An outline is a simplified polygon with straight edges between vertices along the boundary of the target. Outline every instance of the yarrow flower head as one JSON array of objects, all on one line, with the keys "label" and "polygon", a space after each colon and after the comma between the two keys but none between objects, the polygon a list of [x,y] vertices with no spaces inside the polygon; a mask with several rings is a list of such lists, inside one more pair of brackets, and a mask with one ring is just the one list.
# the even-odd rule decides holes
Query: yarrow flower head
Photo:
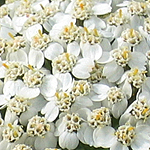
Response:
[{"label": "yarrow flower head", "polygon": [[139,88],[140,88],[146,78],[146,75],[145,75],[147,71],[143,71],[138,69],[139,68],[135,68],[131,69],[132,70],[128,73],[127,78],[128,82],[132,84],[134,87]]},{"label": "yarrow flower head", "polygon": [[17,114],[15,115],[19,115],[27,110],[30,105],[30,103],[28,99],[26,98],[21,97],[19,96],[15,96],[15,97],[10,99],[8,103],[8,107],[7,105],[8,108],[11,112]]},{"label": "yarrow flower head", "polygon": [[49,130],[50,132],[50,123],[49,125],[44,117],[35,116],[33,117],[29,120],[29,122],[27,126],[27,132],[29,136],[38,136],[43,137]]},{"label": "yarrow flower head", "polygon": [[124,13],[123,14],[122,9],[118,9],[120,10],[114,13],[111,13],[107,21],[109,25],[113,25],[117,26],[125,24],[127,24],[129,20],[128,19]]},{"label": "yarrow flower head", "polygon": [[84,43],[88,42],[89,43],[92,45],[95,44],[100,43],[102,39],[102,35],[99,33],[97,29],[89,29],[86,27],[84,27],[82,32],[81,33],[80,38],[81,36],[81,41]]},{"label": "yarrow flower head", "polygon": [[19,125],[14,125],[10,123],[9,123],[5,129],[4,129],[2,134],[3,138],[4,139],[9,142],[14,142],[20,139],[20,138],[24,132],[23,128]]},{"label": "yarrow flower head", "polygon": [[41,30],[39,30],[37,35],[33,36],[31,42],[31,48],[35,50],[41,50],[41,51],[45,49],[51,41],[50,36],[46,34],[42,34]]},{"label": "yarrow flower head", "polygon": [[137,45],[138,44],[142,41],[142,37],[140,33],[137,31],[133,29],[126,29],[126,30],[122,32],[121,37],[122,37],[124,41],[133,46]]},{"label": "yarrow flower head", "polygon": [[102,107],[98,109],[95,109],[92,111],[90,116],[87,117],[89,118],[87,118],[89,126],[93,127],[94,128],[106,126],[110,126],[111,124],[111,119],[109,109],[104,107]]},{"label": "yarrow flower head", "polygon": [[73,67],[75,66],[77,59],[75,55],[68,53],[63,53],[59,55],[57,56],[59,57],[54,58],[52,61],[53,72],[54,74],[57,73],[64,73],[71,72]]},{"label": "yarrow flower head", "polygon": [[75,96],[84,96],[89,94],[91,90],[91,83],[86,80],[77,80],[79,81],[74,81],[72,88],[71,93],[72,94]]},{"label": "yarrow flower head", "polygon": [[59,38],[67,43],[72,43],[70,42],[75,41],[79,39],[80,30],[79,27],[78,27],[72,22],[71,21],[70,25],[66,26],[68,25],[64,26],[64,29],[63,27],[62,31],[59,36]]},{"label": "yarrow flower head", "polygon": [[121,142],[123,145],[130,146],[134,140],[135,136],[136,136],[135,127],[133,127],[129,125],[123,125],[119,127],[115,133],[115,135],[117,138],[118,142]]},{"label": "yarrow flower head", "polygon": [[24,83],[29,87],[33,87],[31,88],[36,87],[40,87],[42,83],[42,78],[44,77],[44,73],[41,71],[37,69],[33,69],[31,66],[31,70],[30,68],[24,75],[23,77]]},{"label": "yarrow flower head", "polygon": [[146,16],[147,14],[147,10],[148,12],[147,7],[147,6],[145,2],[139,2],[133,1],[129,3],[128,8],[129,13],[132,15]]}]

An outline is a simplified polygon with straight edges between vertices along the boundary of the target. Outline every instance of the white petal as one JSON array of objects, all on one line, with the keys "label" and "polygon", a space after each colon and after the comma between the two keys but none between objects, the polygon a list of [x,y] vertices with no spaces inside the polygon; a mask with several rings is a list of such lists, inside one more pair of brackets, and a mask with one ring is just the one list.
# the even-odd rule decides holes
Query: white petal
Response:
[{"label": "white petal", "polygon": [[100,147],[107,148],[112,146],[116,139],[115,134],[114,136],[115,131],[112,127],[108,126],[107,126],[100,128],[96,128],[93,133],[93,137],[95,144],[97,147]]},{"label": "white petal", "polygon": [[81,79],[85,79],[89,77],[90,77],[90,73],[88,72],[91,72],[93,67],[94,67],[94,61],[88,58],[83,58],[79,60],[73,69],[72,72],[74,76]]},{"label": "white petal", "polygon": [[143,53],[139,52],[135,52],[131,53],[131,58],[128,64],[129,66],[129,67],[133,68],[138,67],[140,69],[145,69],[145,66],[144,66],[146,62],[146,57]]},{"label": "white petal", "polygon": [[0,106],[6,104],[7,104],[8,100],[7,102],[6,97],[5,95],[0,95]]},{"label": "white petal", "polygon": [[30,50],[29,55],[29,64],[33,66],[33,67],[40,68],[43,66],[44,62],[44,57],[43,53],[39,50],[39,51],[34,50]]},{"label": "white petal", "polygon": [[74,41],[74,42],[68,44],[67,47],[67,52],[72,54],[76,56],[78,56],[80,52],[80,47],[78,43]]},{"label": "white petal", "polygon": [[57,140],[56,137],[54,137],[53,133],[49,132],[45,134],[44,137],[45,138],[39,137],[37,137],[35,141],[35,146],[36,150],[43,150],[50,147],[51,148],[55,148],[57,144]]},{"label": "white petal", "polygon": [[20,120],[21,124],[26,126],[28,122],[29,119],[36,115],[37,115],[38,111],[37,109],[32,107],[33,108],[29,107],[29,110],[28,110],[24,112],[20,115]]},{"label": "white petal", "polygon": [[92,127],[88,126],[87,127],[84,133],[84,137],[85,141],[89,146],[93,146],[94,143],[93,138],[93,133],[94,129]]},{"label": "white petal", "polygon": [[17,95],[22,97],[31,99],[37,97],[40,93],[40,89],[38,88],[34,88],[24,87],[22,88],[16,93]]},{"label": "white petal", "polygon": [[124,145],[119,142],[118,142],[114,143],[114,145],[109,149],[112,150],[129,150],[129,148],[125,145]]},{"label": "white petal", "polygon": [[123,113],[127,107],[127,101],[128,100],[124,99],[120,102],[118,102],[113,105],[112,110],[113,116],[118,119]]},{"label": "white petal", "polygon": [[55,74],[55,77],[59,80],[59,84],[58,88],[62,90],[62,91],[66,91],[71,85],[72,83],[72,77],[70,73],[61,74],[59,73],[60,74]]},{"label": "white petal", "polygon": [[9,54],[7,55],[9,55],[8,58],[9,61],[16,61],[21,62],[26,65],[27,65],[28,60],[27,55],[25,51],[20,49],[20,50],[15,51],[17,52],[13,52]]},{"label": "white petal", "polygon": [[14,113],[13,113],[8,109],[7,108],[5,115],[5,119],[4,117],[5,124],[12,123],[17,119],[18,119],[17,115]]},{"label": "white petal", "polygon": [[42,108],[41,113],[44,114],[45,114],[45,119],[46,117],[49,122],[53,122],[57,117],[59,113],[59,110],[55,103],[52,101],[53,102],[49,102],[44,106],[46,107]]},{"label": "white petal", "polygon": [[90,45],[88,42],[84,44],[82,42],[81,44],[82,54],[84,58],[88,58],[94,60],[98,60],[102,55],[102,49],[100,45],[98,44]]},{"label": "white petal", "polygon": [[48,75],[43,78],[43,82],[40,88],[41,92],[41,94],[47,97],[51,97],[54,96],[55,92],[56,94],[57,83],[57,79],[52,75]]},{"label": "white petal", "polygon": [[106,28],[106,25],[104,21],[99,18],[95,16],[92,16],[90,19],[86,20],[84,20],[84,26],[88,28],[90,28],[90,26],[94,24],[94,28],[98,29],[101,28],[103,29]]},{"label": "white petal", "polygon": [[124,72],[124,70],[121,66],[117,65],[115,61],[112,61],[114,62],[109,63],[104,66],[103,72],[104,76],[107,76],[105,77],[109,80],[107,81],[114,82],[115,82],[120,79]]},{"label": "white petal", "polygon": [[26,38],[30,41],[32,40],[32,37],[36,35],[37,33],[38,35],[38,31],[41,30],[42,32],[42,26],[40,24],[36,24],[32,26],[27,29],[24,34],[25,34]]},{"label": "white petal", "polygon": [[8,95],[13,96],[17,93],[18,93],[19,90],[23,87],[24,87],[24,83],[20,80],[15,80],[17,81],[7,81],[4,86],[3,91],[4,95]]},{"label": "white petal", "polygon": [[24,24],[28,18],[25,14],[24,16],[19,17],[15,16],[12,18],[12,25],[14,29],[16,32],[20,32],[21,31]]},{"label": "white petal", "polygon": [[92,101],[91,100],[91,99],[86,96],[78,96],[77,98],[76,96],[76,100],[75,103],[81,105],[81,106],[85,106],[89,107],[93,105]]},{"label": "white petal", "polygon": [[132,88],[130,83],[126,80],[124,84],[123,85],[122,89],[126,95],[128,99],[131,98],[132,94]]},{"label": "white petal", "polygon": [[46,49],[44,52],[45,58],[49,59],[47,60],[52,60],[60,54],[64,52],[64,50],[62,46],[58,43],[51,43]]},{"label": "white petal", "polygon": [[59,138],[59,144],[62,148],[73,149],[74,149],[78,146],[79,142],[79,141],[75,132],[69,133],[71,132],[65,132],[61,134]]},{"label": "white petal", "polygon": [[93,10],[95,15],[103,15],[108,13],[111,12],[112,7],[108,4],[104,3],[101,3],[96,5],[91,9]]},{"label": "white petal", "polygon": [[[131,148],[137,150],[149,150],[150,145],[149,140],[144,139],[142,136],[136,136],[135,139],[131,145]],[[144,129],[144,128],[143,127],[143,129]]]}]

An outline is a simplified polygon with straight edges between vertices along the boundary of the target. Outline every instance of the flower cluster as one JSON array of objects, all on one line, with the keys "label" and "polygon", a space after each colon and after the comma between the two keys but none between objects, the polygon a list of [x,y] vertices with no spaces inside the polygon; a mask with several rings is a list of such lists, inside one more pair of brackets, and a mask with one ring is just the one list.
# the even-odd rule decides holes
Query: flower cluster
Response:
[{"label": "flower cluster", "polygon": [[0,150],[41,150],[80,149],[82,145],[96,149],[106,148],[112,150],[150,150],[150,0],[55,0],[6,0],[4,5],[0,6]]}]

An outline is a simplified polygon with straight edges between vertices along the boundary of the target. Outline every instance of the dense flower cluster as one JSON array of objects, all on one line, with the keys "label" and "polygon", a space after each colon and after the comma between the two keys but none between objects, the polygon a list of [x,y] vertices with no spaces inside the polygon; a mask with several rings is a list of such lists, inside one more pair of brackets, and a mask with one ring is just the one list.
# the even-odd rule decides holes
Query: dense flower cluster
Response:
[{"label": "dense flower cluster", "polygon": [[80,148],[80,145],[86,145],[96,149],[106,148],[112,150],[150,150],[150,0],[6,0],[4,5],[0,6],[0,150],[55,150],[66,149],[71,150]]}]

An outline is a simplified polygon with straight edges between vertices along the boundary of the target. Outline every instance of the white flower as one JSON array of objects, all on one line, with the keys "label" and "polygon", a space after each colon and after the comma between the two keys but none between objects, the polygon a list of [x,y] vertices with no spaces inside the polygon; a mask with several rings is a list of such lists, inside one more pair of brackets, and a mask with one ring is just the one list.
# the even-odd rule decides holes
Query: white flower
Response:
[{"label": "white flower", "polygon": [[73,42],[67,45],[67,52],[63,52],[65,51],[63,47],[61,47],[63,46],[57,43],[53,42],[52,43],[51,42],[49,46],[44,52],[44,54],[47,59],[52,60],[52,65],[53,69],[52,67],[53,74],[60,73],[64,73],[71,72],[76,63],[77,59],[77,55],[78,56],[80,52],[80,48],[78,44],[75,42]]},{"label": "white flower", "polygon": [[110,87],[104,84],[93,84],[93,90],[95,93],[93,97],[91,97],[92,100],[98,102],[102,101],[102,106],[104,106],[110,109],[110,111],[115,118],[119,118],[122,113],[126,110],[128,102],[127,103],[127,98],[126,94],[122,89],[115,86],[112,86]]},{"label": "white flower", "polygon": [[150,122],[150,104],[149,100],[146,99],[149,97],[146,97],[142,94],[141,93],[137,100],[134,101],[127,109],[121,117],[119,123],[121,124],[125,124],[125,122],[130,122],[131,125],[142,124],[148,124],[149,126]]},{"label": "white flower", "polygon": [[67,113],[67,114],[63,116],[57,120],[56,125],[56,130],[55,135],[58,136],[59,140],[59,144],[61,148],[74,149],[78,146],[79,142],[78,133],[79,129],[80,131],[81,125],[82,120],[78,114],[74,113]]},{"label": "white flower", "polygon": [[[28,136],[25,142],[25,144],[30,145],[32,144],[34,149],[41,150],[45,150],[45,148],[50,147],[56,147],[57,142],[57,138],[54,136],[54,132],[55,128],[53,123],[48,123],[46,119],[44,117],[36,116],[38,115],[34,116],[30,119],[29,120],[28,124],[27,125],[27,132]],[[44,145],[42,144],[44,141]]]},{"label": "white flower", "polygon": [[[116,138],[111,138],[110,141],[112,145],[110,147],[111,150],[116,150],[125,149],[129,150],[128,146],[135,150],[144,149],[149,149],[149,139],[148,135],[149,133],[148,129],[149,127],[145,125],[137,126],[136,127],[132,126],[129,124],[124,124],[126,125],[119,126],[117,130],[113,133],[115,137]],[[105,139],[108,142],[107,138],[105,138],[104,132],[101,132],[99,136],[102,136],[104,138],[103,140],[105,143]],[[106,132],[110,134],[108,135],[111,136],[112,132]]]},{"label": "white flower", "polygon": [[[133,68],[138,67],[140,69],[145,69],[146,59],[145,55],[143,53],[134,51],[134,52],[131,51],[129,47],[123,46],[118,48],[117,48],[113,50],[108,53],[109,52],[105,52],[104,51],[105,55],[103,55],[101,59],[97,60],[99,61],[97,62],[106,63],[106,65],[104,65],[103,74],[104,77],[105,75],[107,79],[111,82],[115,82],[119,80],[128,66],[132,69]],[[109,55],[109,58],[107,59],[106,55]],[[104,62],[102,61],[104,58]],[[111,69],[112,67],[113,69],[113,70]],[[110,72],[111,70],[111,74]],[[108,60],[105,60],[106,59]]]},{"label": "white flower", "polygon": [[8,150],[13,149],[13,147],[17,144],[24,143],[25,140],[27,136],[26,135],[26,134],[23,129],[22,126],[17,124],[18,123],[17,119],[13,124],[11,123],[6,124],[4,127],[2,134],[3,139],[0,141],[0,145],[1,149],[5,149]]}]

